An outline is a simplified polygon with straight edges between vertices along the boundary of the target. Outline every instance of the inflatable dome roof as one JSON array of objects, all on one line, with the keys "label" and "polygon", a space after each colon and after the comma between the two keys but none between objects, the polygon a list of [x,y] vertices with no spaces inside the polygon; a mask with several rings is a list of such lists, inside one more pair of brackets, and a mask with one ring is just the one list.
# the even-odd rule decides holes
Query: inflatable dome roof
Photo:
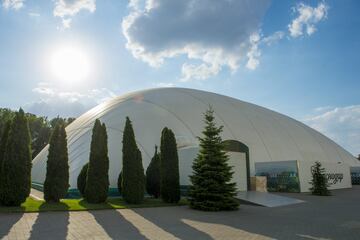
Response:
[{"label": "inflatable dome roof", "polygon": [[[122,167],[122,138],[126,115],[132,120],[138,146],[142,153],[144,170],[147,167],[154,153],[154,146],[159,145],[161,131],[166,126],[173,130],[175,134],[179,150],[191,147],[198,146],[197,136],[201,136],[203,128],[203,114],[211,104],[214,111],[215,117],[218,124],[223,126],[223,140],[236,140],[244,144],[249,148],[250,156],[250,173],[254,175],[255,162],[263,162],[297,160],[302,161],[343,162],[351,166],[360,166],[359,161],[344,149],[331,140],[320,133],[298,121],[286,116],[265,108],[229,97],[209,92],[191,89],[179,88],[160,88],[134,92],[117,97],[93,108],[78,118],[66,128],[68,144],[70,175],[70,188],[76,188],[77,177],[83,165],[88,162],[92,129],[95,120],[99,119],[106,124],[108,135],[108,144],[110,164],[109,172],[110,182],[110,187],[116,187],[118,175]],[[33,182],[42,184],[45,180],[48,149],[47,145],[33,161],[32,178]],[[192,162],[193,159],[180,160]]]}]

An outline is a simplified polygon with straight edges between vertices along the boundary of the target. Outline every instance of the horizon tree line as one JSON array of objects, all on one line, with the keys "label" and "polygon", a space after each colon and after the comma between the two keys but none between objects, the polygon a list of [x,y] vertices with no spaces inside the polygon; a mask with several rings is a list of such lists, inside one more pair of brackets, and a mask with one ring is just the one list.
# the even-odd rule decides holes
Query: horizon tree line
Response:
[{"label": "horizon tree line", "polygon": [[[51,135],[55,128],[57,123],[61,123],[67,126],[76,119],[72,117],[64,118],[58,116],[51,119],[47,117],[42,116],[38,116],[34,114],[30,113],[25,113],[26,118],[27,117],[31,139],[31,151],[32,159],[34,159],[43,148],[49,143]],[[16,111],[6,108],[0,108],[0,141],[3,136],[3,132],[5,129],[5,125],[15,117]]]}]

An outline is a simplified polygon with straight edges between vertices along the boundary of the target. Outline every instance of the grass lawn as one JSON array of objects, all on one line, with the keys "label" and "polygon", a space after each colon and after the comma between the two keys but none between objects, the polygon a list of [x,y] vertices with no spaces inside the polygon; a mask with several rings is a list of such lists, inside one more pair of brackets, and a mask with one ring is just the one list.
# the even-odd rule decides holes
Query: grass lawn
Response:
[{"label": "grass lawn", "polygon": [[155,207],[174,206],[187,205],[186,199],[181,199],[179,203],[175,204],[165,203],[160,200],[162,199],[145,198],[143,204],[128,204],[120,198],[109,198],[106,203],[98,204],[92,204],[88,203],[82,199],[64,199],[59,203],[47,203],[43,201],[34,199],[30,197],[19,207],[10,207],[0,206],[0,213],[19,212],[33,212],[56,211],[77,211],[88,210],[111,209],[138,208]]}]

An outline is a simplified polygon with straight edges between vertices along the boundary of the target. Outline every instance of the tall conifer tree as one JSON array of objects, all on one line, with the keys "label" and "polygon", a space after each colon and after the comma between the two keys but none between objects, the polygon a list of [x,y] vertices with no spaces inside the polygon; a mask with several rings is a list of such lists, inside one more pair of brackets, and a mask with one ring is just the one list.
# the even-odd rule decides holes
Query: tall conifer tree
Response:
[{"label": "tall conifer tree", "polygon": [[121,196],[122,194],[122,171],[121,171],[118,177],[118,183],[117,181],[118,187],[118,191]]},{"label": "tall conifer tree", "polygon": [[174,134],[171,130],[166,127],[162,130],[161,143],[160,157],[161,175],[161,183],[160,187],[161,191],[161,197],[164,202],[177,203],[180,199],[179,169],[179,162],[178,157],[177,146]]},{"label": "tall conifer tree", "polygon": [[122,178],[122,187],[121,189],[124,200],[129,203],[136,204],[140,203],[143,201],[145,189],[145,180],[144,169],[143,169],[141,153],[137,146],[133,129],[132,124],[129,118],[127,116],[123,136],[122,163],[123,161]]},{"label": "tall conifer tree", "polygon": [[228,164],[228,157],[225,152],[223,143],[220,135],[222,131],[222,126],[218,127],[216,126],[212,108],[210,107],[205,114],[205,128],[203,131],[204,138],[198,137],[200,144],[200,150],[196,158],[193,163],[193,174],[190,178],[192,185],[190,186],[189,195],[190,206],[195,209],[208,211],[231,210],[237,209],[239,204],[234,198],[236,194],[236,184],[231,182],[233,173],[230,166]]},{"label": "tall conifer tree", "polygon": [[[5,124],[2,131],[2,135],[0,141],[0,173],[1,175],[1,171],[3,164],[4,156],[6,148],[6,146],[10,129],[11,125],[11,120],[8,120]],[[0,186],[1,188],[1,183]],[[1,178],[0,180],[1,182]],[[0,191],[1,193],[1,189]]]},{"label": "tall conifer tree", "polygon": [[77,181],[77,186],[78,190],[83,198],[85,194],[85,190],[86,184],[87,174],[89,163],[86,163],[82,168],[78,176]]},{"label": "tall conifer tree", "polygon": [[18,206],[27,199],[30,193],[31,183],[31,145],[29,128],[27,119],[23,110],[21,108],[15,115],[11,125],[6,146],[5,154],[4,154],[2,171],[0,175],[1,180],[0,183],[1,185],[0,200],[3,205],[10,206]]},{"label": "tall conifer tree", "polygon": [[48,202],[59,202],[62,197],[63,199],[66,195],[69,187],[69,168],[68,159],[67,138],[64,124],[59,123],[55,127],[50,139],[47,166],[46,178],[44,184],[44,199]]},{"label": "tall conifer tree", "polygon": [[92,137],[89,164],[87,174],[85,190],[85,194],[84,195],[86,200],[91,203],[100,203],[106,201],[109,187],[109,176],[108,178],[109,163],[107,141],[107,135],[106,128],[105,124],[101,124],[100,120],[97,119],[93,128],[93,132]]},{"label": "tall conifer tree", "polygon": [[157,151],[157,146],[155,146],[155,152],[153,157],[146,171],[146,189],[148,194],[157,198],[160,196],[160,183],[161,179],[160,166],[160,155]]}]

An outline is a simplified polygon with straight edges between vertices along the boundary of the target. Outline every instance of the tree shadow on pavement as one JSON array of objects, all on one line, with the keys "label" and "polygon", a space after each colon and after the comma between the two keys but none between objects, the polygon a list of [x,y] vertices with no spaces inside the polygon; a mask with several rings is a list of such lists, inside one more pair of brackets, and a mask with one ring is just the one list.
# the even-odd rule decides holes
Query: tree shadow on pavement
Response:
[{"label": "tree shadow on pavement", "polygon": [[0,239],[5,238],[3,237],[7,236],[10,231],[11,228],[23,217],[24,213],[0,213]]},{"label": "tree shadow on pavement", "polygon": [[196,229],[183,222],[182,219],[187,218],[194,219],[195,214],[191,214],[191,212],[199,213],[204,214],[204,212],[200,212],[191,210],[186,206],[181,207],[165,207],[142,209],[134,209],[135,212],[164,230],[172,234],[180,239],[186,239],[190,240],[195,239],[209,240],[214,239],[207,234]]},{"label": "tree shadow on pavement", "polygon": [[[69,211],[60,211],[58,212],[39,212],[38,216],[32,228],[31,235],[29,239],[33,240],[46,239],[46,240],[51,239],[57,240],[66,239],[68,231],[69,219]],[[68,206],[63,203],[54,203],[61,209],[67,210]],[[40,209],[46,209],[49,205],[49,203],[43,203],[40,207]]]},{"label": "tree shadow on pavement", "polygon": [[130,223],[116,210],[105,210],[97,211],[99,210],[94,210],[88,212],[93,215],[93,216],[97,222],[105,231],[112,239],[131,239],[133,240],[142,239],[140,240],[147,239]]}]

